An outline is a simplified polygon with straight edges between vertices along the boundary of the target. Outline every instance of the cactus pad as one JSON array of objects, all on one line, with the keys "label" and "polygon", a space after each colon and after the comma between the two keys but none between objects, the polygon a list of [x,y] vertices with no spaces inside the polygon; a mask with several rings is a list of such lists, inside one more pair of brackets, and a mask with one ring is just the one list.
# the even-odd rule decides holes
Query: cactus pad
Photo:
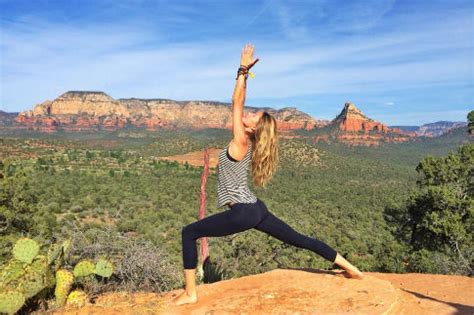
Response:
[{"label": "cactus pad", "polygon": [[25,267],[26,264],[22,262],[15,259],[12,259],[0,272],[0,287],[3,287],[7,285],[12,281],[14,281],[20,278],[24,275],[25,271],[24,267]]},{"label": "cactus pad", "polygon": [[63,241],[62,246],[62,252],[64,257],[67,257],[69,254],[71,247],[72,241],[70,239],[66,239],[68,240]]},{"label": "cactus pad", "polygon": [[63,249],[62,245],[58,244],[53,244],[49,247],[47,255],[48,259],[48,263],[49,265],[53,265],[57,260],[61,258],[61,256]]},{"label": "cactus pad", "polygon": [[95,268],[95,274],[96,274],[103,277],[109,277],[112,275],[113,271],[113,266],[111,262],[103,258],[100,258],[97,262]]},{"label": "cactus pad", "polygon": [[95,266],[93,261],[91,260],[81,260],[75,267],[73,271],[74,276],[77,277],[84,277],[92,274],[95,273]]},{"label": "cactus pad", "polygon": [[13,250],[13,254],[16,259],[25,263],[31,263],[38,253],[40,248],[37,242],[32,239],[28,238],[20,238],[15,244]]},{"label": "cactus pad", "polygon": [[29,271],[31,270],[32,271],[43,274],[48,268],[48,259],[46,256],[42,255],[38,255],[30,265],[26,267],[26,270]]},{"label": "cactus pad", "polygon": [[56,281],[54,273],[52,270],[48,269],[45,274],[44,277],[44,286],[48,288],[54,287],[56,283]]},{"label": "cactus pad", "polygon": [[34,296],[39,292],[44,289],[45,285],[44,287],[43,275],[39,273],[34,272],[30,272],[30,273],[25,274],[18,283],[17,290],[23,293],[26,299],[27,299]]},{"label": "cactus pad", "polygon": [[14,290],[10,290],[12,291],[6,291],[0,292],[0,313],[14,314],[15,313],[24,305],[25,301],[25,297],[21,292]]},{"label": "cactus pad", "polygon": [[76,306],[77,307],[81,307],[85,305],[87,301],[88,297],[86,293],[84,291],[77,289],[75,290],[74,290],[69,294],[67,298],[66,305]]},{"label": "cactus pad", "polygon": [[65,302],[70,290],[73,283],[74,278],[73,273],[67,270],[63,269],[59,269],[56,273],[56,285],[55,289],[56,305],[59,306],[64,306]]}]

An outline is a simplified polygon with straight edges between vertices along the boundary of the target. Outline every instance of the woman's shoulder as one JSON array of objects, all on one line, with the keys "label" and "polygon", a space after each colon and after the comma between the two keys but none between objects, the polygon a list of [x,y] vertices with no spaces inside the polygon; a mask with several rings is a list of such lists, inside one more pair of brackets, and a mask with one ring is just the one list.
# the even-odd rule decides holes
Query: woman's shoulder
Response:
[{"label": "woman's shoulder", "polygon": [[245,143],[241,143],[235,142],[233,138],[227,146],[228,150],[228,151],[233,158],[234,156],[234,159],[239,160],[239,161],[243,159],[251,149],[252,144],[250,140]]}]

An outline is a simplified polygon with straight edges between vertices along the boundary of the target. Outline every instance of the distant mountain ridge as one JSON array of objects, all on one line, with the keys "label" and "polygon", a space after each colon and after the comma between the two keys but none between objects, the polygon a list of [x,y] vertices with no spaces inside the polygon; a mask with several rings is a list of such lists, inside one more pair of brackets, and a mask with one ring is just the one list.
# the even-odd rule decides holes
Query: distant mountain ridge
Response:
[{"label": "distant mountain ridge", "polygon": [[[195,129],[218,128],[230,129],[232,125],[232,103],[193,100],[185,101],[157,98],[150,99],[132,98],[123,98],[115,99],[101,91],[69,91],[52,100],[48,100],[34,106],[33,110],[26,110],[19,113],[8,113],[0,111],[0,130],[25,130],[45,132],[54,132],[62,130],[67,132],[107,130],[112,131],[132,126],[149,130],[185,128]],[[244,110],[252,112],[266,110],[276,118],[279,132],[286,137],[300,137],[290,131],[303,130],[310,131],[316,141],[335,141],[357,145],[377,145],[383,142],[405,142],[420,136],[437,137],[454,128],[466,126],[465,122],[439,122],[417,126],[388,126],[367,116],[351,102],[346,102],[340,113],[332,120],[317,119],[293,107],[285,107],[277,110],[269,107],[259,107],[245,106]]]},{"label": "distant mountain ridge", "polygon": [[20,113],[16,112],[11,112],[11,113],[0,110],[0,128],[10,125],[14,122],[15,117]]},{"label": "distant mountain ridge", "polygon": [[414,132],[419,136],[432,137],[437,137],[442,135],[448,132],[453,129],[457,128],[466,127],[468,122],[461,122],[441,121],[436,122],[424,124],[420,126],[392,126],[398,128],[402,130]]},{"label": "distant mountain ridge", "polygon": [[[41,131],[52,132],[62,129],[66,131],[103,130],[115,130],[131,125],[138,127],[144,127],[148,130],[183,128],[232,128],[232,117],[231,104],[211,101],[177,101],[165,99],[142,99],[136,98],[114,99],[102,91],[68,91],[52,101],[48,100],[35,106],[33,110],[24,111],[19,113],[15,120],[19,128],[30,129]],[[246,106],[245,111],[251,111],[266,110],[276,117],[279,130],[306,129],[311,129],[317,126],[324,125],[325,121],[319,121],[309,115],[298,110],[294,107],[287,107],[277,110],[268,107],[260,108]]]}]

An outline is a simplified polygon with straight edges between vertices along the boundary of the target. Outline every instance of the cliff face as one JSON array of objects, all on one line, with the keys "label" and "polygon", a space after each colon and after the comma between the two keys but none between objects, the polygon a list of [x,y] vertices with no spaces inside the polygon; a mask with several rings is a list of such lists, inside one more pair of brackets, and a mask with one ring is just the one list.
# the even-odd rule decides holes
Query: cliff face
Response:
[{"label": "cliff face", "polygon": [[[60,130],[71,132],[80,131],[115,130],[131,126],[142,128],[149,130],[185,128],[195,129],[216,128],[232,129],[232,108],[230,103],[226,103],[207,101],[177,101],[165,99],[140,99],[136,98],[114,99],[105,93],[96,91],[68,91],[52,101],[48,100],[35,106],[32,110],[23,111],[7,124],[0,124],[2,129],[25,129],[46,132],[54,132]],[[418,135],[413,131],[405,131],[399,128],[389,128],[387,125],[366,117],[353,103],[347,102],[338,116],[331,121],[315,119],[311,116],[292,107],[286,107],[278,110],[266,107],[262,108],[246,106],[244,110],[252,112],[264,110],[276,117],[279,132],[283,136],[294,137],[290,131],[299,129],[310,130],[320,129],[319,135],[314,137],[314,141],[336,141],[353,145],[363,145],[367,146],[378,145],[383,142],[406,142]]]},{"label": "cliff face", "polygon": [[403,142],[408,141],[417,135],[413,132],[405,132],[398,128],[389,128],[387,125],[372,119],[363,114],[353,103],[347,101],[339,115],[327,125],[328,133],[316,136],[312,139],[315,141],[321,141],[330,142],[332,139],[344,143],[355,145],[376,146],[383,142]]},{"label": "cliff face", "polygon": [[[226,103],[199,101],[177,101],[162,99],[141,99],[133,98],[116,100],[103,92],[69,91],[52,101],[48,100],[35,106],[33,110],[21,112],[15,119],[20,128],[51,132],[61,129],[68,131],[95,130],[103,129],[108,130],[115,130],[131,125],[138,127],[144,127],[149,130],[156,130],[162,128],[232,128],[232,117],[231,104]],[[292,107],[287,107],[279,110],[264,108],[271,114],[275,116],[279,130],[283,131],[295,129],[312,129],[323,124],[312,117]],[[246,111],[258,111],[262,108],[245,107]]]}]

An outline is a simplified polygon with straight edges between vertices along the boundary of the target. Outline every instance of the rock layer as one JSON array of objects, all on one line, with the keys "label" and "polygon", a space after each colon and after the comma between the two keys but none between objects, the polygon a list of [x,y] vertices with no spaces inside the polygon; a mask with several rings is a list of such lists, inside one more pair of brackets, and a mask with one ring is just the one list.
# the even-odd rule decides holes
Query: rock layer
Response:
[{"label": "rock layer", "polygon": [[[44,131],[55,131],[61,129],[67,131],[98,130],[114,130],[123,128],[127,126],[143,127],[149,130],[181,128],[191,128],[195,129],[208,128],[232,128],[232,109],[231,104],[227,103],[204,101],[176,101],[164,99],[141,99],[133,98],[116,100],[103,92],[91,91],[68,91],[52,101],[48,100],[35,106],[33,110],[23,111],[14,119],[22,128]],[[303,129],[310,130],[325,123],[317,120],[293,107],[287,107],[277,110],[270,108],[259,108],[246,106],[244,110],[253,112],[264,109],[276,117],[279,130],[284,131],[296,129]]]}]

